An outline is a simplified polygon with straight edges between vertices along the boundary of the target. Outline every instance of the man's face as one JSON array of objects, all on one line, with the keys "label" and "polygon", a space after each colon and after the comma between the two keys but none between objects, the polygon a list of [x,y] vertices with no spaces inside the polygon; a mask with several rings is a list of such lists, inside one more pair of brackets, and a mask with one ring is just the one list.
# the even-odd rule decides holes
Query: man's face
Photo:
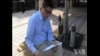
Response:
[{"label": "man's face", "polygon": [[44,9],[46,13],[46,15],[44,16],[49,17],[52,12],[52,8],[48,7],[45,7]]}]

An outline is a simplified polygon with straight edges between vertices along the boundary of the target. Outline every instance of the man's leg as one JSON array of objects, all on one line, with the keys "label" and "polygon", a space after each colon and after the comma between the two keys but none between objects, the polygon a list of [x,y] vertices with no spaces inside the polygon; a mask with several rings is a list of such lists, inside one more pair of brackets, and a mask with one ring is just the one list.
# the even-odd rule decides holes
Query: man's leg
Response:
[{"label": "man's leg", "polygon": [[[52,49],[45,52],[42,52],[42,56],[63,56],[63,52],[62,45],[58,45],[60,46],[57,46]],[[34,56],[34,54],[32,54],[32,53],[28,48],[26,44],[25,42],[24,44],[27,48],[24,49],[28,50],[24,53],[26,56],[28,55],[29,56]],[[38,50],[42,50],[48,46],[50,45],[46,43],[48,42],[46,42],[44,43],[40,46],[37,47]]]},{"label": "man's leg", "polygon": [[[57,46],[52,49],[42,53],[43,55],[44,56],[63,56],[63,50],[62,45],[59,45]],[[46,42],[44,43],[36,49],[42,50],[48,46],[51,45],[47,43],[49,42]],[[56,43],[59,43],[59,41],[56,41]]]},{"label": "man's leg", "polygon": [[[63,56],[63,50],[62,45],[59,45],[57,46],[52,49],[53,53],[53,56]],[[59,43],[59,41],[56,41],[56,43]]]},{"label": "man's leg", "polygon": [[[23,43],[25,51],[24,49],[24,55],[27,56],[35,56],[28,48],[25,42]],[[38,46],[36,46],[37,50],[41,50],[40,51],[47,47],[48,45],[49,47],[49,43],[48,42],[44,42],[44,43]],[[52,53],[53,53],[52,50],[49,50],[45,52],[42,52],[42,56],[53,56]]]},{"label": "man's leg", "polygon": [[[38,46],[37,45],[37,49],[41,51],[50,45],[49,42],[44,42],[44,43]],[[53,56],[53,54],[52,50],[47,50],[49,51],[42,52],[42,56]]]}]

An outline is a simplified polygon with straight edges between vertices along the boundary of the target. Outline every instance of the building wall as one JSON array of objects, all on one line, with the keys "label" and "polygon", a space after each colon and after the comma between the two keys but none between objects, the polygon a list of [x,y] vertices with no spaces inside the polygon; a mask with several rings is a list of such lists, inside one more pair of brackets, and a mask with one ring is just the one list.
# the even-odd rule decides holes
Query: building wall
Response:
[{"label": "building wall", "polygon": [[[25,10],[38,9],[41,7],[42,3],[44,0],[25,0]],[[12,0],[12,12],[18,12],[22,11],[21,0]],[[87,6],[87,0],[75,0],[70,0],[70,7],[81,6],[85,6],[83,5]],[[61,0],[56,0],[52,0],[53,4],[54,7],[58,7],[60,3]],[[86,1],[85,2],[84,4],[84,1]],[[64,3],[63,6],[64,8]],[[63,1],[65,0],[62,0]],[[82,2],[82,1],[83,1],[83,2]]]},{"label": "building wall", "polygon": [[87,0],[72,0],[72,7],[79,7],[77,6],[82,7],[86,6],[85,7],[88,5],[87,4]]},{"label": "building wall", "polygon": [[[25,7],[24,5],[25,10],[38,9],[41,7],[42,3],[44,0],[25,0]],[[21,0],[12,0],[12,10],[13,14],[15,12],[21,12],[22,10]],[[52,0],[54,8],[55,7],[57,7],[59,3],[60,0]]]},{"label": "building wall", "polygon": [[[15,13],[13,12],[18,12],[22,11],[22,9],[21,0],[12,0],[12,12]],[[25,7],[24,5],[25,10],[35,9],[35,1],[33,0],[25,0]]]}]

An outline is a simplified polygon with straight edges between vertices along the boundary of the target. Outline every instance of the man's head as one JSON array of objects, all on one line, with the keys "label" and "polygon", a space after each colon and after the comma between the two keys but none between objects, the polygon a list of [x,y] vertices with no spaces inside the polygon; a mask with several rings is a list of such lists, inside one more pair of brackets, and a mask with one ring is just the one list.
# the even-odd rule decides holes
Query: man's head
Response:
[{"label": "man's head", "polygon": [[53,1],[47,0],[46,1],[44,0],[44,2],[42,4],[41,10],[44,17],[47,18],[49,15],[50,17],[50,15],[52,12],[53,7],[52,2]]}]

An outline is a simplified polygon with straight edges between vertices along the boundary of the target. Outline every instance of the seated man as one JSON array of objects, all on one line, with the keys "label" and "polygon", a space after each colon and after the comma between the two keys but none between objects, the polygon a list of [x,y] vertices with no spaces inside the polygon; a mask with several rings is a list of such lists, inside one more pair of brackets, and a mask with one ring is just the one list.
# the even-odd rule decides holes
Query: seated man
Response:
[{"label": "seated man", "polygon": [[[49,17],[52,11],[53,5],[52,7],[52,2],[50,2],[50,0],[46,1],[44,1],[41,8],[40,9],[40,10],[33,14],[29,20],[28,25],[27,34],[25,40],[25,42],[30,51],[32,52],[34,56],[48,56],[50,55],[46,53],[52,53],[52,55],[50,54],[52,56],[63,56],[62,54],[63,50],[62,52],[62,46],[60,45],[48,51],[44,52],[41,51],[49,45],[52,44],[56,44],[56,42],[53,36],[52,29],[50,23],[50,17]],[[57,48],[56,49],[56,50],[53,49]]]}]

